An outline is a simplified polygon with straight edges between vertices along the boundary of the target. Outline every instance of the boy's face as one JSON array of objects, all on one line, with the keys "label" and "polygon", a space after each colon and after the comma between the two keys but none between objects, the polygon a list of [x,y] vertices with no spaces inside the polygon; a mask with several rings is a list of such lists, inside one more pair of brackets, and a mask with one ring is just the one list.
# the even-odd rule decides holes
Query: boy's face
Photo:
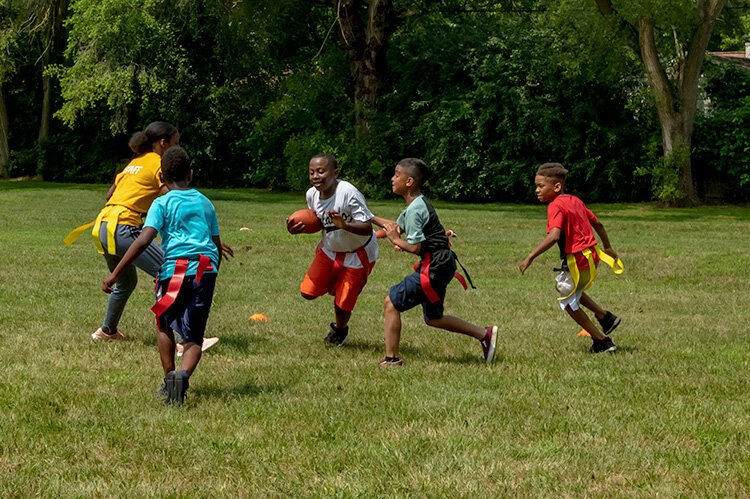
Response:
[{"label": "boy's face", "polygon": [[336,171],[332,170],[326,159],[322,158],[318,158],[310,161],[309,168],[309,179],[311,184],[318,190],[322,192],[327,192],[334,188],[336,183]]},{"label": "boy's face", "polygon": [[406,194],[413,183],[413,178],[407,174],[407,172],[399,164],[395,168],[394,174],[391,179],[392,186],[392,190],[395,194],[404,196]]},{"label": "boy's face", "polygon": [[540,202],[547,202],[552,200],[562,192],[562,183],[552,178],[539,175],[535,175],[535,183],[536,187],[535,192]]}]

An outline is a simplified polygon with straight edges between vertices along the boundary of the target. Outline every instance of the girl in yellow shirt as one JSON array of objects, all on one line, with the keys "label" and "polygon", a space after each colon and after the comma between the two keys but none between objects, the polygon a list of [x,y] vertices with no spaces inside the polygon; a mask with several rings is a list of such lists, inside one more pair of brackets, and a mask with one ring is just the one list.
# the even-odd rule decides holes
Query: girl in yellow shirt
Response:
[{"label": "girl in yellow shirt", "polygon": [[[126,251],[141,232],[143,219],[155,198],[169,191],[160,178],[162,154],[171,147],[179,144],[180,135],[176,127],[166,122],[156,121],[148,125],[143,131],[137,132],[130,139],[129,146],[136,156],[116,177],[106,196],[106,204],[97,217],[93,232],[99,251],[103,254],[110,271],[115,268]],[[124,269],[108,300],[106,315],[102,326],[90,336],[95,340],[110,340],[123,339],[124,335],[118,329],[118,324],[127,301],[137,284],[136,266],[155,278],[163,261],[163,250],[153,241],[135,262]]]}]

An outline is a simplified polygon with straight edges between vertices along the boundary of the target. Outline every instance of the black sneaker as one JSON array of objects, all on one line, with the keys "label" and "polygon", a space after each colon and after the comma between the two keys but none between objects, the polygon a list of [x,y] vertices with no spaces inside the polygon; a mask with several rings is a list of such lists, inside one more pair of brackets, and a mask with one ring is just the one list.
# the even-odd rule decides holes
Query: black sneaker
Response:
[{"label": "black sneaker", "polygon": [[599,353],[612,352],[616,351],[616,347],[611,338],[607,337],[601,340],[594,339],[590,352],[595,353]]},{"label": "black sneaker", "polygon": [[171,405],[174,401],[176,374],[173,370],[167,373],[164,379],[164,387],[166,391],[166,396],[163,402],[167,405]]},{"label": "black sneaker", "polygon": [[176,405],[180,406],[184,403],[185,395],[189,386],[189,375],[184,371],[177,372],[170,371],[165,378],[165,384],[168,395],[165,401],[165,405]]},{"label": "black sneaker", "polygon": [[330,323],[330,330],[328,334],[324,340],[326,344],[333,346],[341,347],[346,343],[348,336],[349,329],[348,326],[341,329],[337,328],[334,323]]},{"label": "black sneaker", "polygon": [[621,319],[617,316],[608,311],[607,310],[605,317],[598,319],[598,321],[602,329],[602,332],[606,335],[610,334],[613,330],[619,326]]}]

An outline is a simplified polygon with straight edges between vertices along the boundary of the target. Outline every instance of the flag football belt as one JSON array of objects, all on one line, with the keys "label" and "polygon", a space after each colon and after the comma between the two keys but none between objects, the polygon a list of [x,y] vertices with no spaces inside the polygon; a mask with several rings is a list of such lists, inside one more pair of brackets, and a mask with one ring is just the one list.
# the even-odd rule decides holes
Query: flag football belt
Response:
[{"label": "flag football belt", "polygon": [[[183,283],[188,266],[191,259],[187,258],[177,258],[175,262],[174,272],[169,281],[166,293],[150,308],[156,317],[157,325],[162,314],[176,301],[181,287]],[[195,277],[195,282],[199,284],[205,270],[214,270],[209,257],[201,254],[198,258],[198,265]],[[159,282],[157,277],[157,288]]]},{"label": "flag football belt", "polygon": [[94,239],[98,251],[101,255],[105,253],[99,237],[100,228],[103,222],[107,222],[107,252],[112,255],[116,255],[116,248],[115,235],[120,216],[123,213],[130,210],[124,206],[116,205],[108,205],[103,208],[95,220],[86,224],[80,226],[71,231],[64,239],[65,245],[72,245],[85,230],[94,227],[91,233]]},{"label": "flag football belt", "polygon": [[[414,264],[414,270],[419,272],[420,276],[420,284],[426,297],[430,303],[435,303],[441,300],[431,284],[429,276],[429,272],[431,257],[431,253],[425,253],[420,262]],[[455,272],[453,277],[461,284],[464,290],[468,290],[467,280],[472,289],[476,289],[470,276],[467,270],[460,262],[456,254],[452,252],[455,259],[466,276],[466,278],[457,271]]]},{"label": "flag football belt", "polygon": [[[617,276],[624,272],[624,265],[620,258],[616,260],[595,245],[590,248],[585,249],[579,253],[588,263],[590,277],[584,288],[585,291],[593,282],[596,276],[596,266],[597,260],[602,261],[610,267]],[[576,256],[578,254],[567,254],[566,257],[567,270],[569,271],[574,284],[573,289],[569,295],[557,299],[561,301],[571,297],[577,291],[580,279],[580,272]]]},{"label": "flag football belt", "polygon": [[[372,239],[372,234],[369,239],[361,246],[355,250],[350,252],[337,252],[333,264],[329,278],[329,291],[333,290],[340,274],[344,269],[344,262],[347,254],[352,253],[356,253],[368,277],[373,267],[370,262],[365,248],[370,242]],[[319,249],[322,245],[322,241],[319,246]]]}]

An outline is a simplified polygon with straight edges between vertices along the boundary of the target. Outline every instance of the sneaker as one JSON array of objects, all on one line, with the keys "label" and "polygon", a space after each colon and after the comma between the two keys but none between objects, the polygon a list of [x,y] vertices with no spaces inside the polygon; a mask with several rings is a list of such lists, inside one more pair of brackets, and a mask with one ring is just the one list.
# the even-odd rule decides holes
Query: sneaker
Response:
[{"label": "sneaker", "polygon": [[91,334],[92,339],[96,341],[97,340],[121,340],[125,339],[124,333],[118,332],[113,333],[109,334],[104,332],[101,327]]},{"label": "sneaker", "polygon": [[176,375],[174,371],[169,371],[166,375],[164,379],[164,388],[166,391],[166,396],[164,400],[166,405],[170,405],[174,402],[175,384]]},{"label": "sneaker", "polygon": [[404,363],[403,360],[398,357],[387,357],[388,356],[385,357],[379,361],[379,366],[384,367],[399,366],[403,366]]},{"label": "sneaker", "polygon": [[[211,337],[209,338],[204,338],[201,349],[203,353],[204,352],[209,349],[215,345],[219,342],[219,337]],[[176,343],[176,353],[177,357],[181,357],[184,352],[184,345],[181,343]]]},{"label": "sneaker", "polygon": [[483,353],[486,363],[491,363],[494,357],[496,345],[497,335],[498,330],[497,326],[489,326],[485,327],[486,335],[484,339],[480,341],[481,345],[482,345]]},{"label": "sneaker", "polygon": [[328,345],[340,347],[346,343],[348,336],[349,328],[347,326],[341,329],[336,328],[335,323],[330,323],[330,331],[323,341]]},{"label": "sneaker", "polygon": [[186,372],[182,371],[178,372],[170,371],[165,378],[165,384],[168,392],[168,396],[165,402],[168,405],[176,405],[181,406],[184,401],[186,393],[189,387],[189,377]]},{"label": "sneaker", "polygon": [[608,311],[607,310],[605,317],[599,320],[598,321],[602,329],[602,332],[606,335],[610,334],[613,330],[619,326],[621,319],[617,316]]},{"label": "sneaker", "polygon": [[611,338],[607,337],[601,340],[594,339],[590,352],[595,353],[599,353],[612,352],[616,351],[616,347]]}]

